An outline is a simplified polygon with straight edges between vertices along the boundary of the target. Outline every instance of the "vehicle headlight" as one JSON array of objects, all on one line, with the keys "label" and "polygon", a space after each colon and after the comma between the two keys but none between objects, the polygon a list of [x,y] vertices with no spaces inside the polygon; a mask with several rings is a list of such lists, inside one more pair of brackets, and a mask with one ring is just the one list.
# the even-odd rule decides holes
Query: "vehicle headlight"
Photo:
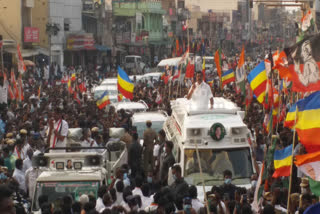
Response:
[{"label": "vehicle headlight", "polygon": [[232,128],[232,134],[235,135],[239,135],[241,132],[241,128]]}]

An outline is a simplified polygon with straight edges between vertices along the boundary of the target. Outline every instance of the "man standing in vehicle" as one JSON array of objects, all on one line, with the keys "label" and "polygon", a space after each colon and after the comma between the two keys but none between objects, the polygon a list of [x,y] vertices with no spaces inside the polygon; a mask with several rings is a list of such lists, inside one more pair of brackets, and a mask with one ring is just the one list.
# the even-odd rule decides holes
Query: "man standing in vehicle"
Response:
[{"label": "man standing in vehicle", "polygon": [[207,110],[208,108],[208,100],[210,100],[210,109],[213,109],[213,95],[211,89],[209,85],[203,81],[203,76],[202,72],[197,72],[196,75],[196,81],[192,86],[188,93],[187,98],[189,101],[191,98],[192,104],[192,106],[196,108],[198,110]]},{"label": "man standing in vehicle", "polygon": [[144,132],[143,136],[144,142],[143,146],[144,148],[144,171],[146,175],[150,166],[149,165],[149,164],[151,165],[151,169],[153,169],[153,153],[154,143],[157,139],[157,133],[151,128],[152,124],[152,122],[148,120],[146,123],[147,128]]}]

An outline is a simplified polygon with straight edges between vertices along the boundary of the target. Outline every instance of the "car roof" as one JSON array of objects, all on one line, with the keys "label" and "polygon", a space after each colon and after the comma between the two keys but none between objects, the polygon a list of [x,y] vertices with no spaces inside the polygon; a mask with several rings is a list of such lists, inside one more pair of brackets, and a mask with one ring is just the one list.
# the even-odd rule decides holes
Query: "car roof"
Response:
[{"label": "car roof", "polygon": [[142,109],[147,110],[148,108],[149,107],[144,104],[140,102],[120,102],[122,103],[117,103],[111,104],[117,109],[115,110],[125,109],[123,110],[138,109]]},{"label": "car roof", "polygon": [[117,85],[101,85],[96,87],[95,86],[94,91],[102,91],[113,90],[117,90]]},{"label": "car roof", "polygon": [[124,57],[134,57],[141,58],[141,56],[135,55],[128,55]]},{"label": "car roof", "polygon": [[109,83],[113,83],[117,84],[118,79],[116,78],[107,78],[109,79],[105,79],[101,82],[101,86],[103,84]]},{"label": "car roof", "polygon": [[155,111],[157,112],[142,112],[134,113],[132,117],[132,122],[135,123],[142,122],[146,122],[147,120],[154,121],[165,121],[167,117],[164,113],[160,111]]}]

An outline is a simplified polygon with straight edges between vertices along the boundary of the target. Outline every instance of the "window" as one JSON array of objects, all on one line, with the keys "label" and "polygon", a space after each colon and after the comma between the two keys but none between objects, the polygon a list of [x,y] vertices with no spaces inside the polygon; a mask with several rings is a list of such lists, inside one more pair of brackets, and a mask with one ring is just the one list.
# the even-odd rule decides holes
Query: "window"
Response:
[{"label": "window", "polygon": [[64,31],[70,31],[70,23],[71,23],[69,18],[65,18],[64,21]]}]

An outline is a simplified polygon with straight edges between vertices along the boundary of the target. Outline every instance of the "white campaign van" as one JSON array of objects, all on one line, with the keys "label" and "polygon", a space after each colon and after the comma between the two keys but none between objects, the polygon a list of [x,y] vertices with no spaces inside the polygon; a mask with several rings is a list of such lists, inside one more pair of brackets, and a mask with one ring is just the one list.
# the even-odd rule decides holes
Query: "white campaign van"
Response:
[{"label": "white campaign van", "polygon": [[[233,177],[232,183],[239,186],[250,188],[250,178],[254,171],[249,140],[251,136],[247,127],[243,122],[244,112],[233,103],[223,98],[214,98],[214,108],[211,110],[193,110],[191,104],[185,97],[171,102],[172,112],[172,116],[167,119],[163,128],[166,133],[167,140],[173,141],[174,145],[173,151],[176,161],[182,168],[182,175],[189,184],[197,186],[199,198],[203,201],[204,195],[196,151],[196,145],[199,151],[200,161],[202,167],[205,190],[209,191],[213,185],[221,185],[224,181],[223,174],[224,170],[231,170]],[[169,171],[169,183],[172,182],[172,176]]]},{"label": "white campaign van", "polygon": [[40,208],[38,202],[39,197],[43,195],[48,196],[48,202],[54,205],[55,209],[61,208],[63,196],[71,196],[74,201],[79,201],[80,196],[83,194],[97,196],[99,187],[110,182],[111,177],[115,175],[115,170],[123,164],[127,162],[127,151],[125,143],[120,141],[121,135],[124,135],[124,130],[120,128],[110,128],[110,137],[114,140],[108,142],[105,147],[101,147],[87,148],[81,147],[81,140],[82,133],[81,128],[69,129],[69,131],[67,139],[69,147],[61,149],[66,149],[68,152],[60,153],[45,153],[41,155],[33,157],[32,161],[32,165],[38,167],[40,174],[36,180],[35,189],[32,200],[32,213],[40,213]]},{"label": "white campaign van", "polygon": [[100,86],[107,85],[108,86],[113,85],[117,85],[117,83],[118,79],[116,78],[107,78],[105,79],[101,82]]},{"label": "white campaign van", "polygon": [[131,113],[140,112],[144,112],[148,110],[148,105],[142,100],[141,100],[137,102],[123,102],[110,104],[115,108],[116,111],[121,111],[119,110],[124,109],[126,111],[130,111]]},{"label": "white campaign van", "polygon": [[131,119],[132,123],[132,127],[133,126],[137,128],[137,132],[139,136],[139,138],[142,138],[143,140],[143,135],[144,131],[146,128],[146,121],[149,120],[152,122],[152,129],[153,129],[158,133],[163,127],[163,125],[166,120],[168,115],[163,111],[155,111],[153,112],[142,112],[134,113]]},{"label": "white campaign van", "polygon": [[141,56],[131,55],[129,55],[125,57],[125,67],[126,71],[130,71],[135,70],[136,72],[136,74],[141,74],[146,66],[144,62],[142,62],[142,60]]}]

